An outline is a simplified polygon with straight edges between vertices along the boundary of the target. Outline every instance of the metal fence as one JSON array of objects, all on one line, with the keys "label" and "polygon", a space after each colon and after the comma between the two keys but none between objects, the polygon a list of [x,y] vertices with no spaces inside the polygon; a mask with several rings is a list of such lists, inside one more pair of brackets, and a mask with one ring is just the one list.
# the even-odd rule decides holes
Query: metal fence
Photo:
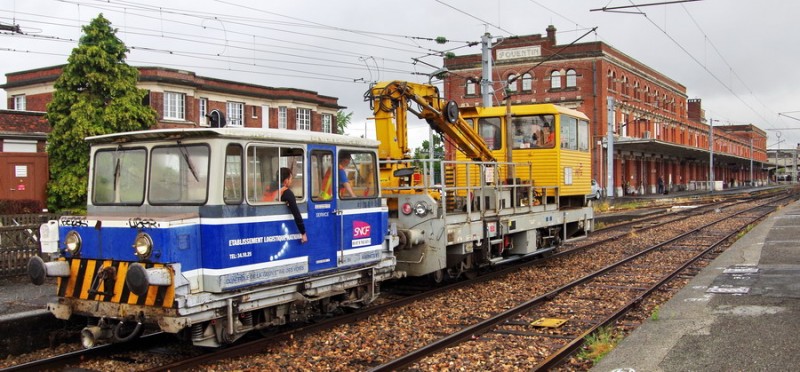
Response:
[{"label": "metal fence", "polygon": [[40,254],[39,233],[39,229],[40,225],[50,219],[55,219],[58,217],[53,214],[26,214],[22,215],[0,215],[0,277],[6,277],[22,275],[26,273],[27,262],[32,256]]}]

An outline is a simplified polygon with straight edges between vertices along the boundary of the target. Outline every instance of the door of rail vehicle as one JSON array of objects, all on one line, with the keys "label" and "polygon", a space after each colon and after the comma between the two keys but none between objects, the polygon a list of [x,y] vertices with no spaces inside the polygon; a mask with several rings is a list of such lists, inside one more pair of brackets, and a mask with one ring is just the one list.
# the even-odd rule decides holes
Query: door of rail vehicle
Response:
[{"label": "door of rail vehicle", "polygon": [[305,225],[308,239],[309,257],[309,270],[312,272],[337,267],[336,255],[340,248],[338,243],[341,239],[341,220],[337,213],[337,198],[334,191],[336,182],[336,164],[334,160],[335,147],[328,145],[308,145],[309,162],[308,160],[310,180],[307,184],[309,188],[308,215]]}]

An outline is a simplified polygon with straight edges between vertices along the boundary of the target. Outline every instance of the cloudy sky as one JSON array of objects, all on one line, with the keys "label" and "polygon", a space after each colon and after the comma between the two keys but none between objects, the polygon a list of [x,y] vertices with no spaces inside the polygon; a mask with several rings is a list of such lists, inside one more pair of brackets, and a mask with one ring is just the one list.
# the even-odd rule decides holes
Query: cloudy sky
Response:
[{"label": "cloudy sky", "polygon": [[[334,97],[354,115],[348,133],[375,135],[367,120],[371,113],[362,96],[372,81],[399,79],[427,83],[427,75],[442,65],[441,53],[451,51],[458,55],[480,53],[479,46],[469,46],[487,32],[496,37],[545,33],[547,25],[556,25],[558,44],[568,44],[594,27],[598,29],[580,41],[603,41],[686,86],[689,98],[702,98],[707,118],[714,118],[716,125],[752,123],[767,131],[769,148],[788,148],[800,144],[800,68],[796,68],[800,50],[800,34],[792,26],[800,12],[800,2],[781,0],[705,0],[681,2],[651,0],[410,0],[406,1],[328,0],[257,1],[235,0],[175,0],[167,2],[152,0],[0,0],[0,83],[5,83],[5,73],[66,63],[66,58],[81,36],[80,27],[101,13],[112,22],[120,37],[130,49],[128,64],[140,66],[161,66],[194,71],[199,75],[269,86],[307,89]],[[412,148],[428,135],[425,124],[413,125]],[[5,93],[0,91],[0,108],[6,108]],[[4,31],[16,24],[22,33]],[[433,40],[442,36],[449,41],[440,45]],[[598,10],[604,8],[626,7],[613,12]]]}]

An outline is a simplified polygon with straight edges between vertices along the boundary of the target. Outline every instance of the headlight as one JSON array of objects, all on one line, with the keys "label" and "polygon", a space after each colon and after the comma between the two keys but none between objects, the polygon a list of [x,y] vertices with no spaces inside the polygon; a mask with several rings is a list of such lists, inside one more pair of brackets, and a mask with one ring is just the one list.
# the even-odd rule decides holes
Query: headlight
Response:
[{"label": "headlight", "polygon": [[149,257],[152,251],[153,246],[153,242],[151,237],[146,233],[140,232],[136,237],[134,242],[133,247],[137,256],[141,259],[145,259]]},{"label": "headlight", "polygon": [[75,230],[68,232],[65,238],[65,245],[68,252],[72,255],[77,255],[81,247],[81,237]]},{"label": "headlight", "polygon": [[414,212],[416,216],[420,217],[424,217],[428,212],[428,207],[426,203],[422,201],[418,201],[414,207]]}]

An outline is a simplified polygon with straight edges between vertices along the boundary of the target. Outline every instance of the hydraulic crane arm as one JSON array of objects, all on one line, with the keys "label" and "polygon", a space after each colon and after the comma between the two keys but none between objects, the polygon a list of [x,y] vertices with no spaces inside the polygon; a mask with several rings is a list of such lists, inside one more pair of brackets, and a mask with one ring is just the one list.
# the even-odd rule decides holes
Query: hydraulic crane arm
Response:
[{"label": "hydraulic crane arm", "polygon": [[[408,128],[407,116],[409,112],[426,121],[434,130],[445,135],[468,157],[477,161],[495,161],[494,157],[479,134],[460,116],[457,104],[453,101],[446,101],[440,97],[438,89],[433,85],[399,81],[377,83],[365,95],[365,100],[370,101],[375,117],[377,138],[380,142],[379,151],[379,158],[386,160],[410,159],[407,134]],[[419,106],[417,110],[411,107],[412,102]]]}]

